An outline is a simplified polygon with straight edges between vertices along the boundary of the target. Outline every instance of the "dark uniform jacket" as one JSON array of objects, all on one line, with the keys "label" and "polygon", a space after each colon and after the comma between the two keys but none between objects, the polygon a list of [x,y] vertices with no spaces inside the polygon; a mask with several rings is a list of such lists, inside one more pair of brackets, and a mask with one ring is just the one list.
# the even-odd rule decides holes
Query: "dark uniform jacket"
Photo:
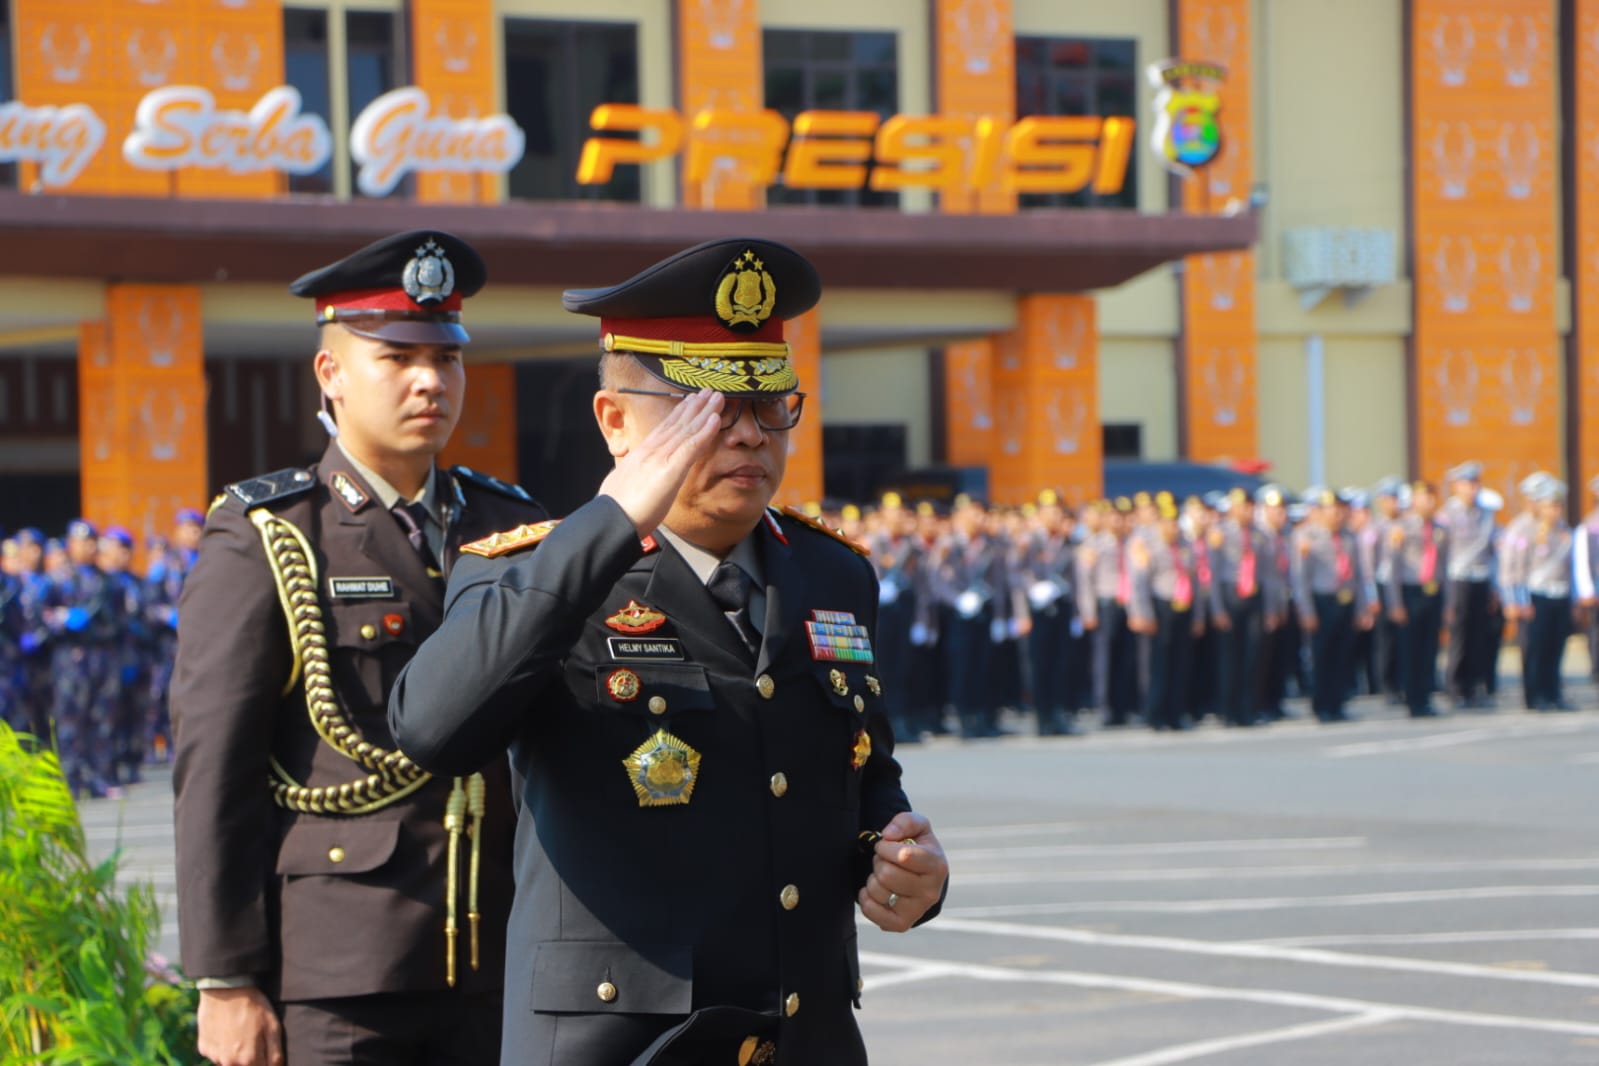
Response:
[{"label": "dark uniform jacket", "polygon": [[[615,1066],[632,1062],[737,1062],[742,1041],[759,1036],[753,1061],[811,1066],[864,1064],[865,1055],[852,1010],[859,994],[854,901],[870,870],[857,838],[908,809],[872,661],[829,660],[814,651],[808,624],[858,625],[874,635],[879,591],[870,563],[830,535],[771,513],[755,532],[764,568],[766,607],[758,661],[743,658],[735,631],[683,557],[668,544],[645,546],[616,502],[603,496],[578,509],[537,546],[493,559],[464,558],[451,578],[446,621],[399,678],[389,706],[394,733],[421,764],[449,774],[479,765],[509,746],[525,812],[517,827],[518,889],[506,977],[504,1063]],[[644,807],[624,760],[663,730],[698,754],[688,803]],[[653,628],[629,634],[629,613]],[[671,1045],[652,1059],[651,1042]]]},{"label": "dark uniform jacket", "polygon": [[[360,815],[295,812],[276,805],[269,785],[278,766],[302,786],[336,786],[363,777],[362,767],[319,738],[307,709],[305,665],[292,652],[284,605],[251,511],[292,522],[314,549],[316,597],[338,702],[370,743],[393,750],[385,713],[387,692],[401,669],[443,616],[444,581],[431,575],[401,528],[337,447],[331,445],[319,464],[231,486],[207,519],[199,557],[181,592],[176,669],[170,694],[177,756],[174,776],[180,936],[184,969],[195,977],[255,976],[274,997],[290,1001],[445,988],[446,805],[453,779],[435,777],[393,804]],[[505,761],[490,754],[460,772],[483,771],[488,789],[480,874],[480,970],[469,966],[469,841],[461,840],[457,987],[467,991],[500,987],[504,930],[513,891],[510,864],[514,820]],[[436,475],[435,491],[446,507],[445,566],[453,564],[460,544],[544,515],[524,492],[460,469]]]}]

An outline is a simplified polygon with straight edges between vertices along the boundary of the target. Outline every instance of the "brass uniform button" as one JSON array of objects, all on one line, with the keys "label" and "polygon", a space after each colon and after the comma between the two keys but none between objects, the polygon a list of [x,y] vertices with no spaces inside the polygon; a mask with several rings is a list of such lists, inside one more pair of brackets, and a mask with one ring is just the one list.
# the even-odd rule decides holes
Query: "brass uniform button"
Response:
[{"label": "brass uniform button", "polygon": [[649,699],[647,706],[650,713],[656,715],[664,714],[667,709],[667,703],[663,696],[654,696]]},{"label": "brass uniform button", "polygon": [[336,864],[341,862],[345,859],[346,855],[343,847],[335,846],[329,849],[328,854],[329,861]]},{"label": "brass uniform button", "polygon": [[796,909],[799,904],[799,890],[795,885],[789,884],[782,889],[780,895],[780,902],[783,908],[790,911]]},{"label": "brass uniform button", "polygon": [[761,697],[768,700],[772,698],[775,692],[775,683],[769,674],[761,674],[756,681],[756,688]]},{"label": "brass uniform button", "polygon": [[776,797],[780,798],[784,796],[788,789],[788,782],[785,774],[781,772],[773,774],[770,780],[770,789],[772,794]]},{"label": "brass uniform button", "polygon": [[854,699],[854,707],[858,713],[864,713],[865,709],[865,702],[863,696],[857,694]]},{"label": "brass uniform button", "polygon": [[786,998],[784,1004],[784,1011],[786,1016],[792,1017],[798,1012],[800,1004],[798,993],[791,993]]},{"label": "brass uniform button", "polygon": [[599,999],[603,1002],[609,1003],[616,1000],[618,993],[617,987],[612,983],[608,981],[601,983],[597,988],[596,992]]},{"label": "brass uniform button", "polygon": [[373,640],[377,635],[377,630],[375,626],[371,624],[366,624],[360,627],[360,634],[364,640]]}]

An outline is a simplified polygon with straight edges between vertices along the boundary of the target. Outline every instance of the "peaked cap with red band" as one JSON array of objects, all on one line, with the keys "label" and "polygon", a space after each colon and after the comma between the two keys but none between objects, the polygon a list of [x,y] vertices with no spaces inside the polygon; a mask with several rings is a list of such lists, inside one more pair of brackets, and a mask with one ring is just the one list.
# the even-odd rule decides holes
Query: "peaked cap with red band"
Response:
[{"label": "peaked cap with red band", "polygon": [[691,391],[706,387],[735,396],[775,396],[795,391],[800,383],[790,361],[783,323],[813,308],[821,296],[821,281],[813,265],[793,248],[775,242],[748,238],[730,238],[702,243],[662,261],[621,283],[607,288],[566,290],[561,298],[567,311],[600,317],[602,350],[632,354],[654,377],[676,388]]},{"label": "peaked cap with red band", "polygon": [[461,302],[481,289],[487,278],[482,257],[464,241],[440,230],[412,230],[380,240],[339,261],[301,276],[289,286],[291,294],[315,299],[317,324],[338,323],[358,335],[404,344],[465,344],[470,338],[460,323]]}]

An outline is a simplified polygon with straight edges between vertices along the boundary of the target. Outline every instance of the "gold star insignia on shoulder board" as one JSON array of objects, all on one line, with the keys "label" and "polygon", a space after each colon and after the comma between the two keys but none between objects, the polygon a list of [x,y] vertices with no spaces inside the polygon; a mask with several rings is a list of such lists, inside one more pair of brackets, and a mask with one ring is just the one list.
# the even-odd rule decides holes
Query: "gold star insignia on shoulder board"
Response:
[{"label": "gold star insignia on shoulder board", "polygon": [[463,545],[460,551],[490,558],[494,558],[538,544],[559,524],[559,520],[548,520],[543,522],[521,525],[509,530],[495,533],[476,541]]},{"label": "gold star insignia on shoulder board", "polygon": [[787,506],[782,509],[783,514],[800,524],[824,534],[845,545],[858,554],[867,557],[871,554],[869,549],[825,525],[820,519],[814,518],[791,506]]}]

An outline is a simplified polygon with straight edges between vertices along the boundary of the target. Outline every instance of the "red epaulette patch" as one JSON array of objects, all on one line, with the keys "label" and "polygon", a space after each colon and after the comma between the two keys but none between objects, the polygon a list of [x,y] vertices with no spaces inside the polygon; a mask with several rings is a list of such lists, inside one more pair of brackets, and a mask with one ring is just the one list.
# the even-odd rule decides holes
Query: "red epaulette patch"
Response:
[{"label": "red epaulette patch", "polygon": [[462,546],[461,551],[489,558],[495,558],[538,544],[559,524],[559,520],[549,520],[533,524],[525,524],[489,536]]}]

